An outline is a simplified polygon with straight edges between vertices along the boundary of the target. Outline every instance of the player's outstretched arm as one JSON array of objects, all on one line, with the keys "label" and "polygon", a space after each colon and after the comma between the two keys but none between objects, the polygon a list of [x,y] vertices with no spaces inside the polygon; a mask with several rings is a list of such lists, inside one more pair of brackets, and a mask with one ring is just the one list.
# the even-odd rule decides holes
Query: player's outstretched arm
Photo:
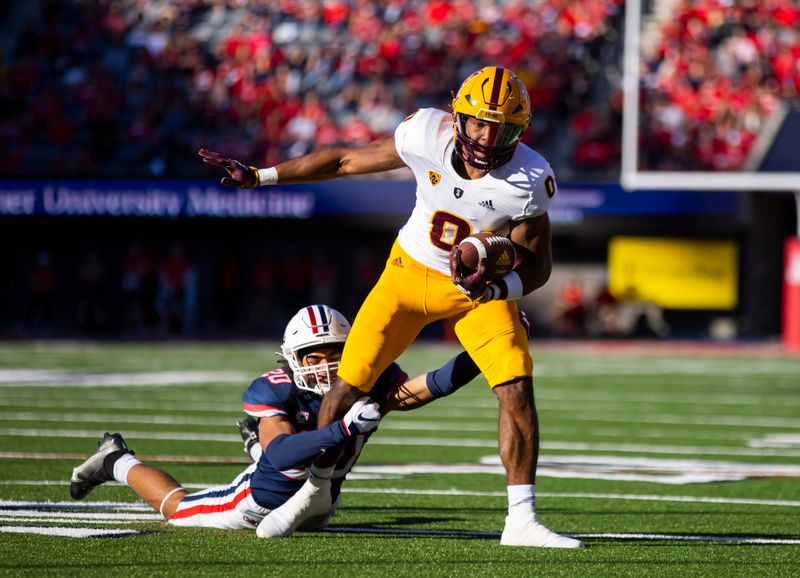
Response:
[{"label": "player's outstretched arm", "polygon": [[477,377],[480,371],[467,352],[461,352],[438,369],[415,377],[408,380],[395,391],[384,408],[384,413],[395,410],[406,411],[421,407],[436,399],[450,395]]},{"label": "player's outstretched arm", "polygon": [[206,149],[201,149],[197,152],[202,158],[204,163],[219,167],[229,174],[221,180],[223,185],[241,188],[251,188],[255,186],[277,184],[290,184],[329,180],[345,176],[383,172],[405,166],[396,149],[393,137],[385,137],[362,147],[346,148],[335,148],[318,151],[281,163],[274,167],[258,169]]},{"label": "player's outstretched arm", "polygon": [[351,148],[337,148],[315,152],[287,161],[276,166],[278,182],[287,184],[326,180],[352,175],[375,173],[387,171],[405,166],[395,147],[394,137],[386,137],[375,141],[363,147]]},{"label": "player's outstretched arm", "polygon": [[363,397],[354,403],[341,419],[335,421],[327,426],[310,431],[305,431],[288,435],[278,435],[267,443],[265,453],[266,459],[278,470],[285,470],[303,464],[327,451],[342,445],[347,439],[355,435],[368,433],[377,429],[381,418],[378,404],[367,397]]}]

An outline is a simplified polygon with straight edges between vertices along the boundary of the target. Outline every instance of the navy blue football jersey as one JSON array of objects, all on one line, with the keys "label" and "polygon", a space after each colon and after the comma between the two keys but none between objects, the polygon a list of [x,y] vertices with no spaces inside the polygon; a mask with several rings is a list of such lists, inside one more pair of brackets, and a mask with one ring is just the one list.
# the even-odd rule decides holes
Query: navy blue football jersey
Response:
[{"label": "navy blue football jersey", "polygon": [[[317,430],[317,420],[322,400],[320,396],[294,386],[290,373],[281,368],[266,373],[254,380],[242,397],[245,412],[257,419],[263,417],[282,416],[292,424],[296,432]],[[277,471],[263,452],[251,482],[252,496],[263,507],[272,509],[281,505],[302,486],[307,477],[310,463],[289,470]],[[335,468],[332,486],[333,500],[337,498],[343,481],[357,459],[369,434],[355,436],[348,440],[346,448]],[[382,406],[395,389],[407,380],[409,376],[394,362],[379,377],[369,395]]]}]

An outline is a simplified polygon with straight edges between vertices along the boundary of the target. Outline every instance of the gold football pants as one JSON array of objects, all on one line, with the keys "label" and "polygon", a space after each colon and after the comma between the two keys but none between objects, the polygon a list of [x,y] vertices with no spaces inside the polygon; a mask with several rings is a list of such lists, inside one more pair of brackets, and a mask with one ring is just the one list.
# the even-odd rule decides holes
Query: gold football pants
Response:
[{"label": "gold football pants", "polygon": [[338,375],[351,385],[365,392],[370,391],[379,375],[408,348],[425,325],[438,320],[449,318],[455,319],[455,332],[460,342],[477,364],[490,386],[494,386],[532,375],[533,363],[529,352],[526,332],[519,320],[516,301],[493,301],[481,304],[474,303],[461,293],[448,276],[427,267],[414,260],[395,241],[382,275],[360,308],[345,345]]}]

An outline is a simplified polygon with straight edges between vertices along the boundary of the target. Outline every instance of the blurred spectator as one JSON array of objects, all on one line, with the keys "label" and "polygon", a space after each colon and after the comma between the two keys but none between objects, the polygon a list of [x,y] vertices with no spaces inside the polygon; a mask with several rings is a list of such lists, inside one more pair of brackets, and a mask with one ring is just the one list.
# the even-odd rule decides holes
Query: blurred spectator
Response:
[{"label": "blurred spectator", "polygon": [[56,273],[51,261],[50,251],[42,250],[36,255],[36,262],[29,276],[29,300],[26,318],[31,331],[36,334],[42,334],[52,331],[54,321],[55,293]]},{"label": "blurred spectator", "polygon": [[251,270],[252,303],[248,317],[248,329],[258,335],[265,335],[280,334],[284,321],[275,315],[275,304],[278,299],[276,293],[278,271],[274,260],[266,251],[256,261]]},{"label": "blurred spectator", "polygon": [[122,323],[124,332],[130,335],[138,335],[142,331],[144,319],[144,279],[147,268],[146,258],[139,243],[134,242],[128,247],[128,251],[122,259],[122,280],[121,284],[122,294]]},{"label": "blurred spectator", "polygon": [[156,320],[155,307],[156,282],[155,265],[153,257],[144,252],[139,242],[132,242],[122,259],[121,272],[121,287],[123,306],[123,331],[128,335],[141,336],[145,331],[146,326],[154,326]]},{"label": "blurred spectator", "polygon": [[171,335],[179,335],[187,332],[191,332],[196,324],[196,286],[192,267],[180,243],[174,243],[171,248],[169,254],[163,262],[158,275],[158,293],[157,306],[160,316],[160,326],[162,331]]},{"label": "blurred spectator", "polygon": [[361,304],[367,296],[378,279],[383,268],[383,262],[367,249],[358,249],[356,254],[353,274],[349,280],[351,284],[343,299],[343,310],[347,316],[353,317],[357,312]]},{"label": "blurred spectator", "polygon": [[589,335],[593,337],[610,338],[621,338],[627,336],[620,314],[620,303],[610,291],[607,284],[603,284],[598,290],[593,299],[587,326]]},{"label": "blurred spectator", "polygon": [[619,298],[617,305],[619,322],[619,326],[625,336],[642,337],[655,337],[664,338],[669,335],[670,329],[664,317],[662,308],[654,302],[646,299],[642,299],[634,287],[627,287]]},{"label": "blurred spectator", "polygon": [[215,295],[215,309],[220,322],[221,330],[228,332],[233,331],[237,324],[243,294],[242,277],[242,261],[240,255],[233,253],[227,253],[221,259],[217,269]]},{"label": "blurred spectator", "polygon": [[576,280],[570,280],[563,285],[555,302],[552,322],[554,332],[558,335],[564,337],[582,337],[586,335],[587,314],[584,302],[584,291],[581,283]]},{"label": "blurred spectator", "polygon": [[339,284],[339,278],[341,263],[337,261],[331,253],[325,252],[316,254],[312,270],[311,291],[310,302],[323,304],[330,303],[338,303],[337,288]]},{"label": "blurred spectator", "polygon": [[79,332],[90,333],[101,331],[105,329],[107,316],[105,308],[104,295],[104,285],[106,278],[106,270],[96,251],[92,250],[85,254],[78,266],[77,273],[78,294],[77,299],[77,320],[76,325]]},{"label": "blurred spectator", "polygon": [[284,294],[279,305],[285,310],[277,312],[281,318],[288,318],[292,312],[298,310],[309,303],[309,299],[311,287],[312,263],[312,256],[307,253],[296,250],[290,250],[284,256],[280,264],[279,275],[279,285]]}]

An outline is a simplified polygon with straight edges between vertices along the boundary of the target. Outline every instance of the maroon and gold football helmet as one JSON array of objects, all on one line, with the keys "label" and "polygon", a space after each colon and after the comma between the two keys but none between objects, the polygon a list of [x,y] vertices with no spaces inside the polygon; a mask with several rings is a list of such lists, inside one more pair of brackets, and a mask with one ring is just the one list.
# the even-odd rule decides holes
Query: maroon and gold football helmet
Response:
[{"label": "maroon and gold football helmet", "polygon": [[[492,66],[483,68],[467,77],[453,98],[452,107],[454,118],[455,146],[456,152],[463,162],[477,169],[488,171],[507,163],[512,157],[521,137],[531,120],[531,108],[529,96],[524,85],[513,72],[505,68]],[[489,124],[489,142],[484,144],[470,138],[467,133],[467,120],[474,118]]]}]

